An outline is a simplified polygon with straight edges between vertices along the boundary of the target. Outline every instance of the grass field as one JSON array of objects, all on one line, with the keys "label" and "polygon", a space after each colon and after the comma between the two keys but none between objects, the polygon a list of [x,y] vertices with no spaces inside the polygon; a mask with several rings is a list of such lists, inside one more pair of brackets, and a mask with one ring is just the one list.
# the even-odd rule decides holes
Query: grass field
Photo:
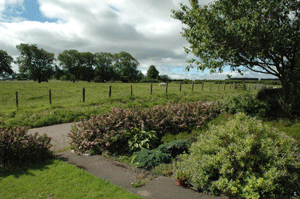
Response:
[{"label": "grass field", "polygon": [[[152,89],[152,95],[150,95],[150,83],[99,83],[77,82],[75,83],[63,81],[54,81],[39,83],[31,81],[5,81],[0,83],[0,121],[8,127],[17,126],[21,125],[26,126],[36,127],[69,122],[83,118],[87,118],[92,114],[100,114],[114,106],[120,106],[126,108],[130,108],[134,106],[151,107],[155,105],[163,105],[168,102],[175,103],[182,101],[197,101],[205,99],[207,101],[220,100],[225,97],[243,93],[245,91],[238,89],[234,90],[232,85],[230,90],[230,85],[226,85],[226,89],[224,91],[224,84],[217,85],[217,84],[205,83],[202,91],[202,84],[195,84],[191,92],[192,84],[181,84],[181,92],[179,92],[179,84],[171,83],[168,86],[168,90],[166,94],[166,87],[161,86],[157,83],[154,83]],[[18,92],[18,107],[16,107],[16,96],[15,92]],[[85,88],[85,103],[83,99],[82,89]],[[49,91],[51,88],[51,98],[52,104],[49,103]],[[109,86],[111,86],[112,92],[110,99],[109,97]],[[256,93],[258,90],[251,90],[245,92]],[[133,96],[131,96],[131,84],[133,88]]]},{"label": "grass field", "polygon": [[20,198],[25,199],[48,198],[55,199],[68,198],[72,199],[93,198],[113,198],[117,199],[121,198],[136,199],[142,198],[139,196],[131,193],[105,180],[103,180],[85,171],[74,166],[59,160],[48,160],[43,163],[20,167],[15,167],[7,171],[1,171],[0,176],[0,199],[7,199]]}]

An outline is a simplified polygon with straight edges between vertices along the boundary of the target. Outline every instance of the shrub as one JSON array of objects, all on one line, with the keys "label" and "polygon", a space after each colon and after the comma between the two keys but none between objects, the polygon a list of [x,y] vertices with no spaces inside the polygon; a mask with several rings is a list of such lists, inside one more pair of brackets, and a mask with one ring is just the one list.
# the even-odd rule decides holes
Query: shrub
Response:
[{"label": "shrub", "polygon": [[160,145],[157,149],[165,153],[169,153],[170,154],[172,158],[174,158],[179,155],[185,153],[183,152],[188,153],[188,148],[189,148],[191,144],[188,140],[184,139],[180,139],[182,140],[176,140],[172,142],[170,142]]},{"label": "shrub", "polygon": [[171,156],[169,153],[165,153],[159,150],[155,149],[154,150],[142,149],[141,151],[137,152],[134,153],[134,157],[132,161],[139,167],[143,167],[149,169],[147,168],[152,168],[162,163],[170,163],[171,161]]},{"label": "shrub", "polygon": [[263,125],[262,122],[248,117],[243,114],[237,114],[236,117],[223,125],[211,127],[207,133],[199,136],[198,141],[192,144],[190,150],[190,154],[185,154],[179,157],[179,161],[177,162],[178,170],[183,170],[187,176],[191,185],[200,190],[216,194],[224,193],[229,196],[240,198],[290,198],[291,194],[300,193],[300,163],[299,142],[281,133],[276,129]]},{"label": "shrub", "polygon": [[177,140],[169,143],[163,144],[158,147],[157,148],[152,150],[148,150],[142,149],[141,151],[134,153],[134,156],[133,163],[137,163],[139,167],[151,168],[163,163],[170,163],[172,159],[176,157],[176,156],[185,152],[187,152],[187,150],[190,145],[189,141],[182,139],[184,140]]},{"label": "shrub", "polygon": [[28,127],[16,127],[9,129],[5,127],[0,127],[0,166],[6,167],[6,166],[10,165],[28,163],[32,163],[45,160],[46,159],[52,157],[52,152],[50,151],[51,143],[50,145],[51,138],[46,135],[40,136],[36,133],[33,135],[27,133]]},{"label": "shrub", "polygon": [[227,106],[226,111],[231,114],[234,114],[240,112],[244,113],[250,116],[256,116],[262,118],[271,118],[273,114],[271,115],[270,116],[271,109],[269,104],[263,101],[256,99],[256,97],[249,95],[239,95],[241,96],[237,96],[229,97],[226,101]]},{"label": "shrub", "polygon": [[69,135],[71,138],[71,145],[76,151],[83,152],[90,152],[98,154],[108,149],[110,145],[120,137],[127,136],[122,134],[127,131],[130,131],[135,128],[142,129],[146,131],[151,130],[155,131],[159,140],[166,132],[171,132],[174,134],[181,132],[190,131],[194,127],[199,128],[205,122],[211,118],[216,116],[221,113],[223,108],[220,103],[204,104],[201,102],[190,103],[180,103],[175,105],[169,104],[165,106],[156,106],[149,108],[133,107],[132,109],[112,108],[111,111],[99,116],[92,115],[89,120],[83,119],[78,125],[74,125]]}]

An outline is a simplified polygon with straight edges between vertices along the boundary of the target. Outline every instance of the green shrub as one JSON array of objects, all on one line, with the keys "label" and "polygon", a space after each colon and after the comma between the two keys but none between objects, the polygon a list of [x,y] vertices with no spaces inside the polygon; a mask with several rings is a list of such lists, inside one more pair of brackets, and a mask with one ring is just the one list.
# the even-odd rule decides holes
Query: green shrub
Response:
[{"label": "green shrub", "polygon": [[174,158],[179,155],[185,153],[183,152],[188,153],[188,148],[189,148],[191,144],[188,140],[184,139],[180,139],[182,140],[176,140],[172,142],[169,142],[161,145],[156,149],[165,153],[169,153],[170,154],[172,158]]},{"label": "green shrub", "polygon": [[190,150],[190,154],[185,154],[179,157],[180,161],[177,162],[177,170],[181,170],[185,172],[191,185],[200,190],[215,194],[219,194],[223,193],[229,196],[240,198],[290,198],[295,193],[300,194],[300,161],[299,142],[281,133],[276,129],[263,125],[262,122],[248,117],[244,114],[237,114],[236,117],[223,125],[211,127],[207,133],[199,136],[198,141],[192,144]]},{"label": "green shrub", "polygon": [[250,116],[256,116],[262,118],[270,118],[274,115],[272,113],[270,116],[271,110],[270,106],[271,105],[266,102],[256,99],[256,97],[249,95],[239,95],[241,96],[236,96],[230,97],[224,102],[227,104],[226,111],[231,114],[234,114],[240,112],[244,113]]},{"label": "green shrub", "polygon": [[139,167],[143,167],[149,169],[147,168],[152,168],[162,163],[170,163],[171,161],[171,156],[169,153],[165,153],[159,150],[155,149],[154,150],[142,149],[143,150],[134,153],[134,157],[132,161]]},{"label": "green shrub", "polygon": [[167,104],[166,106],[156,106],[149,108],[133,107],[132,109],[112,108],[111,111],[99,116],[92,115],[89,120],[84,119],[77,125],[73,126],[70,135],[72,148],[80,152],[91,152],[96,154],[100,154],[104,151],[108,149],[111,144],[116,141],[119,137],[122,138],[125,131],[130,131],[135,128],[155,131],[160,140],[166,132],[171,132],[176,135],[180,132],[190,131],[194,128],[200,128],[202,124],[221,113],[223,109],[222,105],[219,103],[205,104],[201,101],[193,103],[180,103],[175,105],[171,104]]},{"label": "green shrub", "polygon": [[9,165],[13,165],[27,163],[32,163],[45,160],[46,159],[52,157],[52,152],[50,151],[51,143],[50,145],[51,138],[46,135],[40,136],[36,133],[33,135],[27,133],[28,127],[16,127],[9,129],[5,127],[0,127],[0,168],[1,166],[5,167]]},{"label": "green shrub", "polygon": [[170,163],[172,159],[176,157],[176,156],[185,152],[187,152],[189,145],[190,147],[190,142],[186,140],[182,139],[184,140],[177,140],[169,143],[163,144],[156,148],[157,149],[150,150],[142,149],[141,151],[134,153],[134,156],[133,163],[137,163],[139,167],[151,168],[163,163]]}]

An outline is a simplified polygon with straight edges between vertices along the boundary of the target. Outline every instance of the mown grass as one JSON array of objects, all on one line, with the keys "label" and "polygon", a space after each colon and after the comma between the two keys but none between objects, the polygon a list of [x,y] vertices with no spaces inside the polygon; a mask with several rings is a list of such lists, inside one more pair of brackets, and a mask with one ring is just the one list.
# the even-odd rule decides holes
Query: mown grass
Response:
[{"label": "mown grass", "polygon": [[141,198],[140,196],[133,194],[117,186],[112,184],[106,180],[103,180],[83,170],[59,160],[48,160],[43,163],[19,167],[15,167],[1,171],[0,176],[0,198],[2,199],[23,198],[21,199],[49,198],[53,199],[58,198],[58,199],[65,198],[79,199],[86,198],[125,198],[136,199]]},{"label": "mown grass", "polygon": [[[168,87],[168,92],[166,95],[166,88],[155,83],[153,84],[152,95],[150,95],[150,83],[97,83],[57,81],[53,80],[48,82],[38,83],[31,81],[8,81],[0,82],[0,125],[4,123],[7,127],[18,126],[26,126],[37,127],[50,125],[77,121],[83,118],[89,118],[91,114],[101,114],[109,110],[114,106],[120,106],[124,108],[132,108],[133,106],[150,107],[157,105],[164,105],[169,102],[174,103],[183,102],[187,101],[192,102],[201,100],[210,101],[220,100],[228,96],[244,93],[245,91],[237,89],[235,91],[232,86],[227,85],[224,91],[224,84],[219,85],[210,83],[205,83],[203,89],[201,84],[195,84],[192,92],[191,90],[192,84],[181,84],[181,92],[179,92],[179,84],[170,83]],[[18,93],[19,106],[16,108],[16,90]],[[82,90],[84,86],[85,90],[85,102],[83,102]],[[49,91],[51,88],[52,104],[49,103]],[[110,85],[112,88],[112,96],[109,98],[108,94]],[[130,88],[131,84],[133,87],[133,96],[131,96]],[[250,90],[249,93],[256,93],[258,90]]]}]

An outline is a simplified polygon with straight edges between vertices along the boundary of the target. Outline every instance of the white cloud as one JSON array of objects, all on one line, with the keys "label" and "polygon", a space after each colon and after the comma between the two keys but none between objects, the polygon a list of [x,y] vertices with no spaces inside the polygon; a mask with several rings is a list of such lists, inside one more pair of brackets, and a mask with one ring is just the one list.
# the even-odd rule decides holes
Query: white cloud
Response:
[{"label": "white cloud", "polygon": [[[56,19],[56,22],[40,22],[17,18],[10,21],[3,20],[2,15],[8,6],[19,6],[23,4],[23,0],[2,0],[0,3],[0,45],[2,49],[7,51],[11,56],[17,57],[18,53],[15,47],[21,43],[36,44],[41,48],[56,54],[56,56],[64,50],[71,49],[76,49],[80,51],[117,53],[121,51],[127,51],[140,62],[140,70],[145,74],[150,65],[155,65],[162,75],[168,75],[173,78],[208,79],[211,77],[216,78],[226,78],[226,73],[222,74],[216,74],[211,76],[196,70],[190,72],[184,71],[187,65],[186,60],[193,58],[192,54],[187,55],[182,48],[190,46],[180,33],[182,30],[182,26],[181,22],[170,17],[172,9],[179,10],[179,3],[189,4],[189,0],[90,0],[86,1],[80,0],[37,0],[42,15],[51,19]],[[213,0],[199,0],[200,4],[207,4]]]}]

